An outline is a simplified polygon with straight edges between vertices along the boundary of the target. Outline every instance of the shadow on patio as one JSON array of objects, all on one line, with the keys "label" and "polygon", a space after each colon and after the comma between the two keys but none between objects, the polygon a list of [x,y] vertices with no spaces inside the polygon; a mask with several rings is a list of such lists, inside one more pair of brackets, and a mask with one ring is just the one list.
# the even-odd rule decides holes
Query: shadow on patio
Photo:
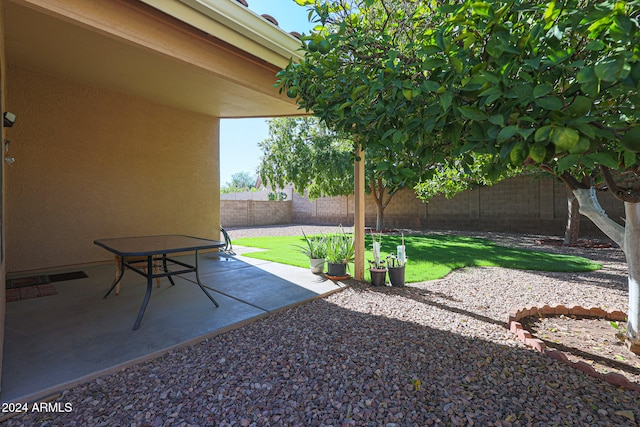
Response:
[{"label": "shadow on patio", "polygon": [[113,280],[114,264],[85,267],[86,278],[55,283],[56,295],[7,303],[6,307],[5,336],[1,402],[27,402],[42,398],[72,385],[153,357],[175,347],[199,341],[277,311],[341,289],[345,286],[312,274],[306,269],[240,257],[220,258],[214,253],[200,254],[200,279],[221,306],[217,309],[195,283],[195,273],[175,277],[176,286],[172,287],[166,278],[158,289],[154,283],[150,301],[140,327],[136,332],[132,328],[146,289],[144,278],[130,271],[123,278],[120,295],[111,294],[106,300],[102,298]]}]

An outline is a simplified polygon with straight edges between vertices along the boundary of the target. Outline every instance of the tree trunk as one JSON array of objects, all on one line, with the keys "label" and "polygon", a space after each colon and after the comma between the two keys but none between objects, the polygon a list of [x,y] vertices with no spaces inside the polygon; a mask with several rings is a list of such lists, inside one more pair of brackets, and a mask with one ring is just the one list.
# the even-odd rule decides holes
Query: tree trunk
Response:
[{"label": "tree trunk", "polygon": [[627,262],[628,268],[629,302],[627,329],[627,336],[629,348],[636,354],[640,354],[640,337],[639,333],[640,323],[640,224],[640,203],[635,203],[625,202],[625,217],[626,221],[624,241],[624,250]]},{"label": "tree trunk", "polygon": [[376,231],[380,232],[383,230],[384,224],[384,206],[380,203],[381,204],[376,204],[376,216],[377,214],[376,221]]},{"label": "tree trunk", "polygon": [[580,212],[591,220],[609,237],[622,248],[626,258],[628,267],[628,275],[629,297],[627,329],[627,343],[632,352],[640,354],[640,245],[640,203],[624,202],[625,208],[625,223],[624,227],[610,219],[598,203],[594,187],[590,189],[578,189],[573,191],[580,204]]},{"label": "tree trunk", "polygon": [[588,218],[602,231],[625,251],[625,227],[610,219],[600,205],[597,199],[595,188],[592,187],[588,189],[579,189],[573,190],[580,206],[580,213]]},{"label": "tree trunk", "polygon": [[578,241],[581,215],[580,212],[580,206],[576,197],[567,184],[567,192],[568,214],[563,243],[565,245],[576,245]]},{"label": "tree trunk", "polygon": [[371,192],[375,202],[376,208],[376,231],[380,232],[383,230],[384,222],[384,210],[388,202],[384,204],[384,196],[385,188],[380,178],[379,177],[376,183],[376,180],[371,180],[370,186]]}]

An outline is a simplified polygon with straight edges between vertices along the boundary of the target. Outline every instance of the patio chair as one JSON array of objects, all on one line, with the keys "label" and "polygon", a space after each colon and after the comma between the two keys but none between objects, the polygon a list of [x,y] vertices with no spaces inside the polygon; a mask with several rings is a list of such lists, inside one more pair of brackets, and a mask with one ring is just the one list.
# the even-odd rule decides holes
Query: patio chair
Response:
[{"label": "patio chair", "polygon": [[230,237],[226,230],[221,226],[220,229],[225,241],[225,247],[220,250],[226,254],[227,254],[232,256],[236,254],[233,249],[232,242]]}]

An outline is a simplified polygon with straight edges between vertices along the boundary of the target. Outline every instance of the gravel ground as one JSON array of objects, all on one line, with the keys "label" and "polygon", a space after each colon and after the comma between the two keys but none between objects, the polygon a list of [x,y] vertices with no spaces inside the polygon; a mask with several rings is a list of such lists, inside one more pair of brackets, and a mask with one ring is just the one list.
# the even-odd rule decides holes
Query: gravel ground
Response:
[{"label": "gravel ground", "polygon": [[[199,344],[170,352],[155,360],[144,363],[66,391],[56,402],[72,404],[73,412],[54,414],[29,413],[9,420],[6,425],[81,426],[421,426],[631,426],[640,418],[640,393],[621,390],[528,349],[506,330],[507,313],[511,307],[537,303],[595,306],[626,310],[625,261],[619,249],[573,249],[545,247],[548,251],[578,254],[603,262],[605,269],[590,273],[548,273],[490,268],[470,268],[457,271],[443,279],[399,288],[374,288],[358,283],[337,294],[274,315]],[[232,238],[299,232],[300,226],[228,230]],[[484,234],[502,244],[532,247],[539,236]],[[336,228],[304,226],[305,233],[332,230]]]}]

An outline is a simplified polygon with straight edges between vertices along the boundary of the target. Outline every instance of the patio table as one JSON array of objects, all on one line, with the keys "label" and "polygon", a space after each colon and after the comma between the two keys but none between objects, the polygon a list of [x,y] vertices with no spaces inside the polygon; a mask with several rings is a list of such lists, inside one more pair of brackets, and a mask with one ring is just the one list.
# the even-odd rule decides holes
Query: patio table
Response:
[{"label": "patio table", "polygon": [[[95,244],[113,253],[118,257],[120,264],[120,273],[115,279],[111,287],[103,298],[107,297],[123,278],[126,267],[147,278],[147,287],[145,296],[134,324],[133,331],[138,329],[150,298],[152,287],[153,279],[167,277],[173,286],[175,285],[172,276],[195,272],[197,284],[217,308],[219,305],[201,283],[198,270],[198,250],[223,248],[227,244],[223,241],[211,240],[183,235],[157,235],[151,236],[115,238],[93,240]],[[168,257],[169,254],[185,253],[186,252],[194,252],[195,261],[193,265]],[[162,268],[159,273],[153,267],[154,261],[162,261]]]}]

